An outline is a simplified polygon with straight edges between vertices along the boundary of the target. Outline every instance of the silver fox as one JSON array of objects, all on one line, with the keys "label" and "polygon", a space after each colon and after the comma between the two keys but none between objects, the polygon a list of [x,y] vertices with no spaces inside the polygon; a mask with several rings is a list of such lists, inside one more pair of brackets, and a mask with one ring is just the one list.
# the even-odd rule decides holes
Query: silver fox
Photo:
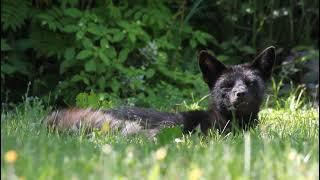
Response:
[{"label": "silver fox", "polygon": [[108,126],[108,130],[120,132],[123,135],[130,135],[140,133],[144,134],[149,137],[153,137],[163,128],[174,126],[181,126],[184,133],[193,132],[195,128],[199,125],[203,133],[206,135],[209,129],[217,129],[221,132],[229,132],[234,126],[246,130],[256,126],[258,122],[258,113],[264,96],[265,82],[270,78],[275,58],[275,48],[271,46],[267,48],[257,55],[253,62],[227,67],[206,51],[199,52],[199,64],[204,80],[207,84],[210,90],[210,102],[208,110],[190,111],[173,113],[165,112],[161,112],[151,109],[132,107],[122,107],[115,109],[100,109],[96,110],[88,108],[84,109],[74,108],[54,111],[47,116],[44,122],[49,126],[61,130],[70,130],[78,133],[82,127],[88,132],[94,129],[102,129]]}]

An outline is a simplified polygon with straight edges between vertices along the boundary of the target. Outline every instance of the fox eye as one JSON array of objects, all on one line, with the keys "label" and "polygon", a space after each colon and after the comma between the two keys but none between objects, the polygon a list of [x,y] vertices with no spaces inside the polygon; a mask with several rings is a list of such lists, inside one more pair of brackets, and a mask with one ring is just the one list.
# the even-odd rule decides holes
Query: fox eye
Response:
[{"label": "fox eye", "polygon": [[249,81],[249,80],[244,83],[248,86],[254,86],[255,85],[255,81]]}]

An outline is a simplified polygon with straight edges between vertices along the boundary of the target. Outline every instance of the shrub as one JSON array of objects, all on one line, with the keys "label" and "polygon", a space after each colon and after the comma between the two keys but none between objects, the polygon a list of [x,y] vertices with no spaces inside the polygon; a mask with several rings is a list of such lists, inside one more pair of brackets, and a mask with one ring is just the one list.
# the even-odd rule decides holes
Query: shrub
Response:
[{"label": "shrub", "polygon": [[[252,1],[205,1],[201,0],[189,1],[154,1],[140,0],[134,1],[69,0],[49,1],[1,0],[1,95],[2,99],[19,100],[21,95],[25,93],[26,85],[31,82],[31,95],[35,96],[51,94],[54,99],[65,104],[73,104],[77,94],[84,92],[106,93],[110,98],[115,97],[134,99],[153,96],[160,91],[154,88],[171,89],[170,93],[181,90],[181,97],[189,96],[191,91],[197,94],[204,88],[197,88],[203,86],[195,74],[198,70],[196,59],[197,50],[205,48],[213,50],[215,55],[224,63],[233,64],[251,60],[256,51],[272,44],[277,46],[279,50],[284,49],[290,49],[298,45],[315,46],[318,42],[319,6],[318,1],[277,1],[265,2],[256,0]],[[137,103],[146,103],[139,100]]]}]

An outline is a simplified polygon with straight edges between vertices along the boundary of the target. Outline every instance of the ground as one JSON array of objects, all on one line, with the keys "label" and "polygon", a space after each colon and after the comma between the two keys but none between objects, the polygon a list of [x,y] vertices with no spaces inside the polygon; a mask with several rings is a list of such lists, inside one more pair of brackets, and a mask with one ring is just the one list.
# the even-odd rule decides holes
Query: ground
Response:
[{"label": "ground", "polygon": [[[17,177],[21,179],[163,179],[289,179],[319,179],[319,117],[318,110],[307,103],[301,102],[301,98],[295,94],[275,101],[266,100],[259,115],[261,122],[258,127],[250,131],[233,133],[226,135],[220,135],[214,132],[208,137],[203,137],[196,134],[183,136],[179,133],[177,128],[169,129],[158,136],[156,141],[139,136],[133,137],[123,137],[116,134],[103,134],[97,131],[89,137],[85,135],[72,135],[65,133],[50,132],[39,123],[48,112],[47,106],[39,100],[26,100],[22,105],[10,110],[2,110],[1,117],[1,178],[6,179]],[[193,107],[189,103],[187,107]]]}]

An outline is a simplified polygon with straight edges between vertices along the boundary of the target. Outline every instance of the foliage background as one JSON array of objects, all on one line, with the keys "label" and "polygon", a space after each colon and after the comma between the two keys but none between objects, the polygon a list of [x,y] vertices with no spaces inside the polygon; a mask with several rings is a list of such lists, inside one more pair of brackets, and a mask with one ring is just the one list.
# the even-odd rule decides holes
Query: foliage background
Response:
[{"label": "foliage background", "polygon": [[[276,45],[278,58],[277,63],[279,67],[275,71],[279,78],[298,83],[303,83],[304,71],[302,67],[307,61],[315,59],[319,62],[319,0],[285,0],[281,1],[237,0],[220,0],[216,1],[202,0],[165,0],[161,1],[141,0],[128,1],[94,0],[14,0],[1,0],[1,95],[2,103],[19,101],[28,88],[29,95],[45,97],[51,103],[62,105],[71,105],[78,101],[86,99],[97,100],[124,99],[125,103],[146,106],[168,106],[164,99],[169,98],[173,104],[189,98],[192,92],[195,97],[207,91],[198,71],[196,56],[199,49],[210,49],[222,61],[227,64],[234,64],[251,60],[258,51],[270,45]],[[307,82],[319,82],[313,78]]]},{"label": "foliage background", "polygon": [[[317,89],[319,69],[319,0],[272,0],[268,1],[254,0],[164,0],[160,1],[142,0],[119,1],[101,0],[1,0],[1,142],[6,142],[1,147],[1,179],[101,179],[107,177],[120,179],[145,177],[151,179],[213,179],[249,179],[319,179],[319,117],[318,108],[312,107],[304,87]],[[247,132],[224,134],[213,133],[207,137],[195,135],[182,135],[179,128],[169,128],[160,133],[156,141],[149,141],[144,137],[136,136],[124,137],[112,132],[95,131],[89,135],[82,133],[75,135],[50,131],[40,123],[51,109],[51,105],[74,105],[82,107],[112,107],[122,103],[129,105],[150,106],[167,111],[190,110],[205,108],[207,88],[201,77],[197,64],[197,52],[201,49],[209,49],[222,61],[227,64],[233,64],[250,61],[256,52],[270,45],[277,46],[277,63],[266,99],[259,114],[259,126]],[[8,152],[15,153],[15,158],[8,158]],[[156,158],[158,152],[162,152],[162,159]]]}]

